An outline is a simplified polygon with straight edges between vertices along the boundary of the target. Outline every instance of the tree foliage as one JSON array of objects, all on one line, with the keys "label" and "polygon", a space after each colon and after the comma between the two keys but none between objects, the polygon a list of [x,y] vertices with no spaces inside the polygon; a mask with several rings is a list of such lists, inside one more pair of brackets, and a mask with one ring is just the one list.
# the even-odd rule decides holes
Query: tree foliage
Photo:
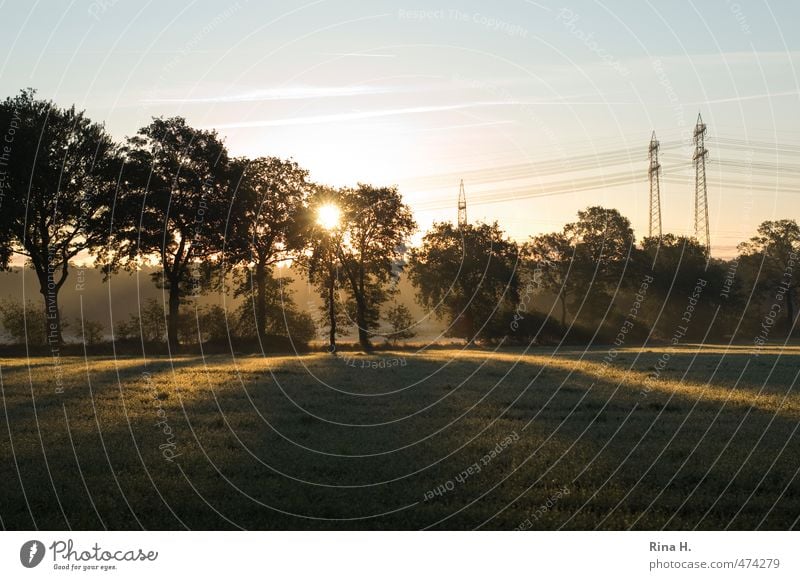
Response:
[{"label": "tree foliage", "polygon": [[756,236],[738,246],[743,272],[755,287],[773,303],[778,296],[782,296],[779,301],[785,303],[786,323],[790,328],[794,325],[797,314],[796,300],[797,292],[800,287],[800,276],[797,275],[800,264],[800,228],[794,219],[783,219],[772,221],[765,221],[759,225]]},{"label": "tree foliage", "polygon": [[308,181],[308,172],[300,167],[296,162],[272,157],[261,157],[253,160],[236,160],[234,173],[239,176],[232,213],[235,224],[226,246],[226,260],[239,267],[239,271],[246,273],[246,284],[240,284],[237,289],[238,293],[245,296],[253,306],[254,320],[254,336],[269,332],[270,320],[270,279],[272,266],[289,258],[302,242],[299,229],[300,217],[312,186]]},{"label": "tree foliage", "polygon": [[484,330],[489,320],[498,312],[503,312],[518,301],[520,281],[519,269],[520,249],[516,243],[508,239],[497,223],[491,224],[480,223],[459,228],[450,223],[437,223],[424,236],[421,247],[411,250],[409,277],[418,290],[418,300],[421,305],[433,311],[437,317],[446,321],[448,325],[447,335],[472,340],[486,334]]},{"label": "tree foliage", "polygon": [[44,330],[50,343],[62,343],[62,323],[59,311],[59,292],[68,278],[70,260],[83,251],[95,251],[106,239],[109,209],[116,190],[119,165],[118,148],[101,125],[93,122],[75,107],[59,108],[51,102],[37,99],[33,90],[23,90],[15,97],[8,97],[0,106],[0,129],[7,137],[2,146],[2,206],[0,212],[0,266],[6,266],[13,251],[25,256],[35,272],[44,302]]},{"label": "tree foliage", "polygon": [[203,268],[221,257],[228,225],[230,200],[232,196],[230,165],[226,148],[215,132],[191,128],[181,116],[167,119],[157,118],[127,141],[123,195],[117,204],[113,224],[113,243],[106,248],[105,257],[112,270],[121,265],[134,269],[141,261],[155,258],[162,271],[155,276],[157,285],[168,290],[167,338],[172,349],[178,346],[178,314],[181,300],[188,295],[196,295],[202,291]]},{"label": "tree foliage", "polygon": [[390,326],[391,331],[386,336],[393,344],[397,344],[398,341],[410,339],[417,335],[414,329],[414,319],[408,307],[403,304],[393,303],[386,311],[385,317]]}]

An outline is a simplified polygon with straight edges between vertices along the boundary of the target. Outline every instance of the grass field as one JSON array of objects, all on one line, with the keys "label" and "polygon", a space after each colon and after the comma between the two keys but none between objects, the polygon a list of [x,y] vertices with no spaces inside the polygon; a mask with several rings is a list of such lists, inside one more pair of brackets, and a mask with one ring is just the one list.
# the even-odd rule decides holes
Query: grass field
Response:
[{"label": "grass field", "polygon": [[[800,347],[766,348],[754,357],[745,347],[688,347],[620,351],[611,364],[603,363],[607,350],[442,350],[345,355],[337,359],[321,353],[294,357],[228,357],[130,358],[66,358],[55,368],[51,358],[2,359],[2,402],[0,434],[0,516],[4,529],[197,529],[474,529],[783,529],[800,527],[800,437],[800,397],[794,384],[800,369]],[[657,378],[646,379],[657,365],[662,367]]]}]

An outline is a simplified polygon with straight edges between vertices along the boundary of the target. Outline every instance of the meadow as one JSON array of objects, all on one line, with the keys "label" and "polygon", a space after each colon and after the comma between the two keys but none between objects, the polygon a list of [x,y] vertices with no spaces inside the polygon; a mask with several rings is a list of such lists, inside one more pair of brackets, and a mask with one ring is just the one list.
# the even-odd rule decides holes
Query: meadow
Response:
[{"label": "meadow", "polygon": [[800,397],[795,386],[800,366],[800,346],[766,347],[754,354],[747,346],[684,346],[643,349],[559,349],[545,348],[397,350],[367,354],[269,356],[91,357],[64,357],[55,366],[51,357],[0,359],[2,390],[0,417],[0,523],[4,529],[583,529],[787,529],[800,527],[800,438]]}]

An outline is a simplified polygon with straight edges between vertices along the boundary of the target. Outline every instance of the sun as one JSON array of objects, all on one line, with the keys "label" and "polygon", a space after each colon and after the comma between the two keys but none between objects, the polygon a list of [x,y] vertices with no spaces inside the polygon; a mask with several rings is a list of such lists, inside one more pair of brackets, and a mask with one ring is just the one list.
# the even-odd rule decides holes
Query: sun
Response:
[{"label": "sun", "polygon": [[317,213],[317,223],[324,228],[328,230],[334,230],[340,225],[341,211],[338,206],[331,204],[326,204],[319,207]]}]

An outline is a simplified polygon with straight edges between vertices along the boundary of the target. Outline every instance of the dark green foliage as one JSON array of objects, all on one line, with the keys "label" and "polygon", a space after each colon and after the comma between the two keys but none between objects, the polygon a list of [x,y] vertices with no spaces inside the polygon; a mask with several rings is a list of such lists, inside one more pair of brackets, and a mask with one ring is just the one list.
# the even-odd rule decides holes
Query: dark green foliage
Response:
[{"label": "dark green foliage", "polygon": [[449,223],[436,223],[423,239],[422,246],[411,251],[409,276],[413,284],[418,288],[418,302],[447,323],[447,335],[472,340],[479,338],[493,338],[503,331],[488,323],[500,313],[513,309],[519,299],[520,277],[520,253],[518,245],[509,239],[497,224],[471,224],[458,228]]},{"label": "dark green foliage", "polygon": [[220,258],[226,238],[232,189],[231,170],[226,148],[215,132],[196,129],[189,126],[183,118],[176,117],[168,119],[157,118],[128,140],[125,150],[127,161],[123,174],[124,184],[123,193],[116,205],[114,219],[113,244],[105,249],[103,256],[111,270],[121,266],[135,268],[140,260],[153,260],[161,266],[161,272],[155,275],[156,284],[168,291],[167,335],[169,344],[175,348],[178,343],[178,313],[181,302],[188,296],[200,293],[204,288],[204,266]]},{"label": "dark green foliage", "polygon": [[0,212],[0,266],[6,266],[12,251],[25,256],[36,273],[44,303],[43,327],[49,343],[58,344],[63,341],[58,302],[59,293],[69,274],[70,260],[83,251],[94,251],[106,241],[110,206],[116,192],[120,163],[117,147],[100,124],[94,123],[74,107],[62,109],[50,102],[36,99],[35,91],[28,89],[0,103],[0,132],[11,137],[3,144],[2,193]]}]

